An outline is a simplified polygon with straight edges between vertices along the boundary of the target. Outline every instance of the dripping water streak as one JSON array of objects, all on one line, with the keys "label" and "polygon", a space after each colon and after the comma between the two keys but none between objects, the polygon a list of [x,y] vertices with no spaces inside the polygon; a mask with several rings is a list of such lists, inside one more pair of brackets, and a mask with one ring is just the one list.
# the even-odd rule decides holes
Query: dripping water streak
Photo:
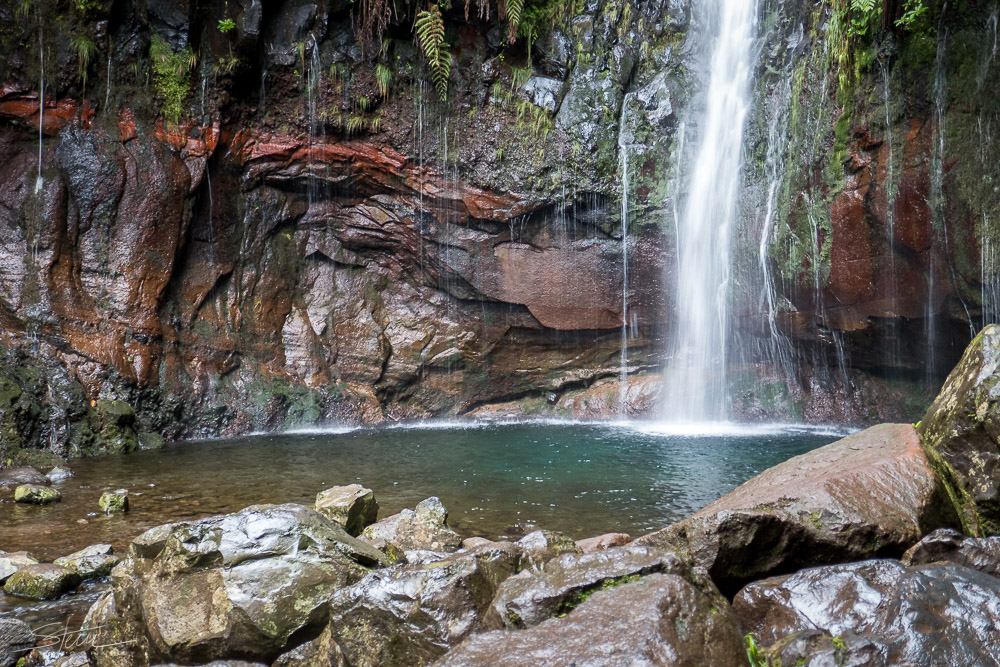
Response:
[{"label": "dripping water streak", "polygon": [[621,233],[622,255],[622,313],[619,388],[619,413],[624,416],[626,412],[626,384],[628,377],[628,347],[629,337],[628,288],[629,282],[628,264],[629,260],[628,251],[629,238],[628,233],[629,211],[629,170],[628,155],[629,147],[625,131],[629,98],[631,93],[624,95],[618,131],[618,145],[621,162],[620,176],[622,189],[621,200]]},{"label": "dripping water streak", "polygon": [[35,194],[40,193],[43,187],[42,166],[42,155],[43,147],[42,143],[43,135],[45,95],[44,72],[44,50],[43,31],[40,23],[39,28],[39,48],[40,68],[39,91],[39,119],[38,142],[38,170],[35,188]]},{"label": "dripping water streak", "polygon": [[672,422],[699,422],[724,420],[727,413],[726,371],[731,230],[734,224],[742,151],[742,129],[747,112],[755,11],[754,0],[715,0],[707,4],[705,21],[712,50],[706,106],[700,125],[700,145],[691,178],[684,215],[678,225],[678,258],[677,301],[665,389],[665,417]]}]

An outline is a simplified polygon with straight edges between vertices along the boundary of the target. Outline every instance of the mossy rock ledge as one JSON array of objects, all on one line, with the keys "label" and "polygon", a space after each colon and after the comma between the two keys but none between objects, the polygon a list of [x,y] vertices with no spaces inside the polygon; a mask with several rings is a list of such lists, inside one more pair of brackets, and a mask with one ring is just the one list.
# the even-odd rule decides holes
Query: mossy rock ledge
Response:
[{"label": "mossy rock ledge", "polygon": [[917,427],[923,447],[932,466],[942,480],[959,515],[963,530],[970,535],[983,536],[1000,534],[1000,326],[992,324],[984,328],[969,345],[959,363],[948,377],[941,391]]}]

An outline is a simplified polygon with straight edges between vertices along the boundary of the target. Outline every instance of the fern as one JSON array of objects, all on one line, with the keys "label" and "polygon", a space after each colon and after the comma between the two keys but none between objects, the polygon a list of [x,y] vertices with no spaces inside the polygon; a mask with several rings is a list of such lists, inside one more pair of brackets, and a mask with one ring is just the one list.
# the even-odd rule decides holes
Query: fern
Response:
[{"label": "fern", "polygon": [[507,40],[510,45],[516,40],[520,26],[525,2],[525,0],[507,0],[506,5],[506,9],[508,28],[508,33]]},{"label": "fern", "polygon": [[445,30],[443,18],[437,4],[431,4],[430,9],[418,13],[415,21],[414,28],[418,42],[431,70],[432,79],[443,101],[447,98],[447,88],[451,65],[451,57],[447,50],[448,45],[444,42]]},{"label": "fern", "polygon": [[384,64],[379,63],[376,65],[375,72],[376,83],[380,98],[386,99],[388,95],[392,80],[392,71]]}]

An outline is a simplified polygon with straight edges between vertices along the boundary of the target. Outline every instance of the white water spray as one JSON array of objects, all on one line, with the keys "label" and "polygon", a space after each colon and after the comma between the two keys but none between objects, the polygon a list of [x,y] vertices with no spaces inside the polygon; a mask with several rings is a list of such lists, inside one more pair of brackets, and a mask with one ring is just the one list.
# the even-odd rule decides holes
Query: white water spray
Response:
[{"label": "white water spray", "polygon": [[743,128],[748,109],[756,9],[754,0],[714,0],[706,3],[704,20],[708,39],[712,42],[711,72],[704,115],[699,125],[700,143],[690,182],[684,215],[678,222],[677,244],[678,251],[677,305],[672,330],[670,360],[667,367],[665,417],[672,422],[699,422],[725,420],[727,413],[726,371],[731,232],[735,223],[741,161]]}]

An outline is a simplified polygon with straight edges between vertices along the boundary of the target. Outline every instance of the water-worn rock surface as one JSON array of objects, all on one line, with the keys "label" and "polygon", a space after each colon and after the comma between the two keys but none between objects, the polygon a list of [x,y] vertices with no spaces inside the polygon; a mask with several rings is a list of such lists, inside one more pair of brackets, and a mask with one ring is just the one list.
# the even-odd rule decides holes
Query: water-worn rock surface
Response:
[{"label": "water-worn rock surface", "polygon": [[96,544],[88,547],[53,561],[53,564],[67,568],[79,575],[84,580],[100,577],[108,576],[113,568],[120,560],[113,552],[113,547],[109,544]]},{"label": "water-worn rock surface", "polygon": [[447,510],[437,497],[431,497],[417,504],[414,510],[405,509],[400,513],[381,520],[365,528],[362,534],[363,539],[374,541],[386,541],[405,551],[413,550],[454,551],[461,546],[461,537],[447,525]]},{"label": "water-worn rock surface", "polygon": [[333,487],[317,494],[315,507],[319,512],[345,529],[351,536],[358,536],[365,527],[375,522],[378,511],[378,505],[372,490],[363,487],[359,484]]},{"label": "water-worn rock surface", "polygon": [[931,533],[907,551],[900,560],[907,565],[916,565],[944,561],[958,564],[1000,578],[1000,536],[984,538],[969,538],[952,529],[939,529]]},{"label": "water-worn rock surface", "polygon": [[34,633],[28,625],[22,621],[12,618],[0,618],[0,667],[10,667],[30,651],[35,644],[36,639]]},{"label": "water-worn rock surface", "polygon": [[328,600],[336,590],[361,579],[370,568],[385,563],[382,554],[355,539],[314,510],[298,505],[266,505],[250,507],[236,514],[162,526],[148,531],[133,541],[124,560],[112,573],[110,593],[91,609],[86,625],[97,629],[92,653],[99,665],[146,665],[161,659],[195,662],[236,655],[270,662],[287,648],[294,635],[319,631],[328,619]]},{"label": "water-worn rock surface", "polygon": [[5,580],[3,591],[8,595],[39,600],[52,600],[75,587],[81,582],[81,576],[76,572],[68,568],[51,564],[31,564],[20,568]]},{"label": "water-worn rock surface", "polygon": [[[822,655],[833,657],[836,664],[905,665],[995,665],[997,629],[1000,625],[1000,579],[956,564],[935,564],[907,567],[895,560],[873,560],[864,562],[807,569],[785,577],[777,577],[748,585],[734,598],[733,609],[744,631],[753,633],[764,646],[777,645],[783,663],[797,664],[800,659],[809,664],[822,664]],[[824,634],[830,641],[818,639],[816,632]]]},{"label": "water-worn rock surface", "polygon": [[650,574],[640,579],[595,592],[564,616],[550,618],[528,629],[513,631],[494,631],[474,636],[437,663],[436,667],[488,667],[494,665],[548,665],[554,667],[614,667],[622,665],[746,665],[745,649],[730,609],[720,594],[709,587],[698,587],[681,574],[668,572]]},{"label": "water-worn rock surface", "polygon": [[957,522],[941,485],[921,448],[917,433],[911,425],[888,424],[876,426],[772,467],[683,521],[662,530],[636,539],[634,543],[680,549],[708,571],[723,591],[732,594],[747,581],[808,566],[888,555],[899,556],[930,530]]},{"label": "water-worn rock surface", "polygon": [[919,425],[921,439],[933,465],[944,481],[966,531],[978,535],[1000,534],[1000,326],[990,325],[984,329],[969,346]]}]

